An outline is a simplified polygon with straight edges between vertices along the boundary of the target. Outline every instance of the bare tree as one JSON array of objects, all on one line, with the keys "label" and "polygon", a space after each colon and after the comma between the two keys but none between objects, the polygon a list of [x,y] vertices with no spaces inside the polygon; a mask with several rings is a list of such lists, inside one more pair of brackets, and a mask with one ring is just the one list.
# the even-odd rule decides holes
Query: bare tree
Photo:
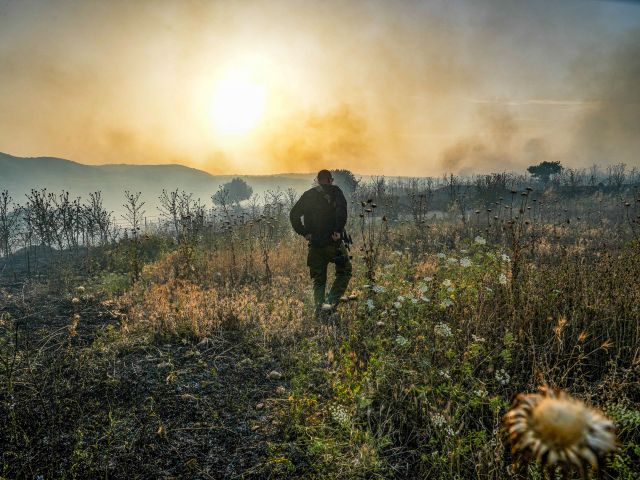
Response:
[{"label": "bare tree", "polygon": [[433,179],[429,178],[425,179],[411,178],[403,186],[404,192],[409,202],[409,207],[416,226],[421,225],[425,222],[426,215],[428,207],[433,195]]},{"label": "bare tree", "polygon": [[298,193],[297,192],[294,188],[290,187],[286,190],[286,205],[289,210],[291,210],[297,201],[299,197]]},{"label": "bare tree", "polygon": [[13,245],[17,238],[19,226],[21,207],[13,202],[12,198],[7,190],[0,191],[0,251],[6,259],[8,258],[12,250]]},{"label": "bare tree", "polygon": [[125,202],[123,205],[126,211],[125,215],[122,215],[123,219],[129,223],[132,237],[130,256],[130,271],[132,283],[139,279],[142,267],[141,262],[140,233],[145,211],[143,208],[145,202],[140,200],[141,192],[133,193],[125,190]]},{"label": "bare tree", "polygon": [[178,242],[180,241],[180,232],[179,209],[178,205],[179,201],[179,193],[178,189],[168,192],[163,188],[162,193],[159,197],[160,205],[159,203],[158,209],[160,212],[161,216],[166,217],[168,221],[171,221],[173,226],[175,235]]},{"label": "bare tree", "polygon": [[476,196],[480,199],[486,202],[490,202],[501,196],[508,188],[510,177],[509,173],[493,173],[488,175],[480,175],[476,177],[474,182],[476,191]]},{"label": "bare tree", "polygon": [[450,207],[453,210],[457,208],[459,212],[463,224],[466,224],[466,196],[463,192],[463,182],[461,178],[452,174],[443,176],[445,185],[449,195]]},{"label": "bare tree", "polygon": [[140,201],[141,193],[142,192],[132,193],[127,190],[124,192],[125,198],[125,202],[123,206],[127,212],[121,217],[130,224],[132,235],[136,236],[140,233],[143,222],[145,210],[143,208],[146,202]]},{"label": "bare tree", "polygon": [[109,212],[104,208],[101,191],[89,193],[89,203],[84,205],[85,215],[85,220],[87,232],[87,237],[90,238],[96,233],[99,237],[99,241],[101,245],[106,245],[115,234],[115,226],[113,219],[112,212]]},{"label": "bare tree", "polygon": [[27,201],[26,210],[30,225],[33,226],[34,232],[37,236],[39,242],[47,246],[51,250],[54,242],[56,225],[56,211],[53,204],[53,194],[47,193],[46,189],[38,190],[32,189],[30,194],[27,194]]},{"label": "bare tree", "polygon": [[221,210],[223,219],[222,224],[222,229],[223,235],[228,243],[230,249],[232,266],[230,274],[231,274],[231,280],[234,281],[236,272],[237,260],[234,232],[234,225],[231,208],[231,202],[228,190],[221,185],[218,190],[211,198],[214,205]]},{"label": "bare tree", "polygon": [[621,163],[613,165],[607,167],[607,184],[612,187],[618,190],[621,189],[625,182],[626,176],[625,172],[626,170],[626,164]]}]

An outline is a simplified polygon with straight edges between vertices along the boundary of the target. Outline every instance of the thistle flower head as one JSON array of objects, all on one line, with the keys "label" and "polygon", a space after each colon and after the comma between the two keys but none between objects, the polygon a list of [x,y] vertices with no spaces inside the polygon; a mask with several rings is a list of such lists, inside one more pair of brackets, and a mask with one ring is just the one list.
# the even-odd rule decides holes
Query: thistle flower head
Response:
[{"label": "thistle flower head", "polygon": [[616,448],[616,441],[612,421],[580,401],[571,397],[563,391],[540,387],[538,394],[520,394],[515,398],[511,410],[504,416],[503,421],[513,454],[520,462],[527,463],[533,459],[539,461],[544,467],[563,466],[576,469],[583,474],[588,466],[596,470],[602,457]]}]

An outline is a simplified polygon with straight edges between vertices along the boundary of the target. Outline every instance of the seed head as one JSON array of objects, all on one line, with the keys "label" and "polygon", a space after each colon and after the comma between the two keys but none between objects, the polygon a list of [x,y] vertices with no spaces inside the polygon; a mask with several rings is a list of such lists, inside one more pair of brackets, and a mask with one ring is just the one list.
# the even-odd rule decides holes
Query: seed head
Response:
[{"label": "seed head", "polygon": [[518,462],[525,464],[537,459],[546,469],[556,466],[563,466],[576,469],[584,475],[587,467],[597,470],[601,459],[607,454],[617,449],[613,423],[599,412],[586,406],[582,401],[573,398],[561,390],[553,390],[544,386],[539,388],[539,393],[531,394],[519,394],[515,399],[511,409],[502,419],[511,447],[512,454],[516,457]]}]

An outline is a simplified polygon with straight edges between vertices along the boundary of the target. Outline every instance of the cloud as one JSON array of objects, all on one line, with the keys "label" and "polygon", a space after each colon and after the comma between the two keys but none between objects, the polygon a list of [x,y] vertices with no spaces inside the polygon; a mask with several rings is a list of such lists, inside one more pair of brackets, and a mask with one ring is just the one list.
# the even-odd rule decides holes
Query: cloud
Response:
[{"label": "cloud", "polygon": [[266,136],[263,147],[273,162],[285,171],[313,171],[322,168],[332,168],[348,165],[361,159],[370,152],[366,120],[349,106],[344,104],[326,112],[307,112],[294,115],[279,123]]},{"label": "cloud", "polygon": [[640,28],[629,33],[619,45],[611,52],[594,52],[584,55],[573,73],[573,80],[587,97],[598,100],[579,120],[574,141],[574,150],[583,163],[615,164],[620,162],[638,165],[638,152],[640,152],[640,69]]},{"label": "cloud", "polygon": [[[441,174],[443,169],[457,171],[522,170],[535,156],[555,157],[570,166],[595,161],[638,163],[640,120],[638,116],[639,34],[626,31],[640,20],[640,7],[627,3],[540,0],[535,2],[447,0],[388,2],[382,0],[307,2],[288,0],[228,2],[178,1],[88,1],[56,0],[48,2],[0,2],[0,149],[18,155],[53,155],[90,163],[118,162],[165,163],[181,159],[190,165],[219,173],[264,173],[311,170],[323,166],[349,168],[363,174]],[[269,86],[270,99],[277,99],[277,111],[268,113],[260,130],[238,141],[216,138],[205,109],[217,80],[234,67],[256,66],[256,77]]]},{"label": "cloud", "polygon": [[493,171],[513,170],[516,166],[516,149],[513,145],[519,130],[519,125],[511,109],[503,104],[484,103],[478,106],[473,125],[474,135],[459,139],[445,149],[442,154],[440,164],[442,169],[446,172],[468,174]]}]

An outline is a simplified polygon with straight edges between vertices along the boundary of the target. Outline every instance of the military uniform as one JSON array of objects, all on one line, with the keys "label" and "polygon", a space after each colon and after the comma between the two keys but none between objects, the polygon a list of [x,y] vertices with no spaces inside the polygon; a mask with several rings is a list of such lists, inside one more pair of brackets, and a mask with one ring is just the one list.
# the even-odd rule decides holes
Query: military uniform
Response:
[{"label": "military uniform", "polygon": [[[335,305],[346,290],[352,273],[352,268],[347,249],[342,240],[334,241],[331,236],[335,232],[344,232],[347,216],[347,202],[340,188],[329,184],[323,184],[306,191],[293,207],[290,213],[290,221],[295,231],[302,236],[310,235],[307,263],[313,283],[314,301],[317,312],[324,302]],[[328,263],[334,263],[336,267],[336,275],[335,280],[325,301],[325,294],[327,279]]]}]

